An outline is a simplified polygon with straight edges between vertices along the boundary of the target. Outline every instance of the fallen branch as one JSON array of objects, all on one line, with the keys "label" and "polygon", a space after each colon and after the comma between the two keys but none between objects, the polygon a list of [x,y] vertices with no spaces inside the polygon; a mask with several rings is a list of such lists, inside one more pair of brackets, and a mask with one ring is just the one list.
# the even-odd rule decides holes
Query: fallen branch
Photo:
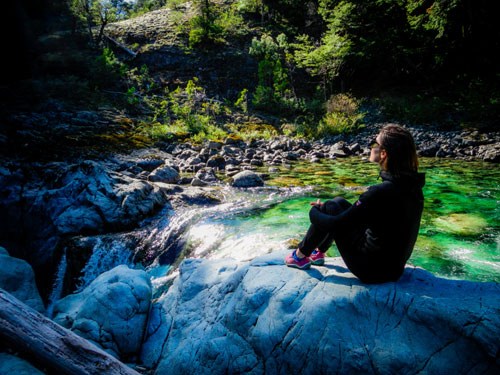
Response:
[{"label": "fallen branch", "polygon": [[127,47],[119,42],[108,35],[104,33],[103,35],[106,39],[114,44],[132,56],[134,57],[138,56],[136,55],[138,54],[131,50]]},{"label": "fallen branch", "polygon": [[52,373],[59,374],[84,375],[140,375],[138,373],[88,341],[67,329],[60,326],[15,298],[0,288],[0,338],[6,346],[26,354],[29,358],[33,358],[33,364],[46,368]]}]

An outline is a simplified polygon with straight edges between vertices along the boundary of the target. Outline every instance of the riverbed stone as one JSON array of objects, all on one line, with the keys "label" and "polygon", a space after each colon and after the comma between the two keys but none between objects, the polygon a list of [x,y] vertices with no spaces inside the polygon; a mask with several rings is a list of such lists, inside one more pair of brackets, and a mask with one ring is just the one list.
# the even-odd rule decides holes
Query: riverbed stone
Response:
[{"label": "riverbed stone", "polygon": [[254,172],[249,170],[244,171],[240,172],[233,176],[231,185],[234,187],[239,187],[243,188],[263,186],[265,184],[258,174]]},{"label": "riverbed stone", "polygon": [[150,158],[150,159],[141,160],[137,162],[137,166],[141,168],[143,170],[149,172],[151,172],[157,168],[164,164],[164,160],[162,160],[154,158]]},{"label": "riverbed stone", "polygon": [[440,216],[433,219],[433,223],[438,230],[448,233],[465,236],[472,236],[484,233],[489,223],[482,217],[477,215],[471,214],[454,213],[444,216]]},{"label": "riverbed stone", "polygon": [[214,183],[218,182],[218,180],[213,169],[208,167],[203,167],[196,173],[195,177],[206,184],[207,183]]},{"label": "riverbed stone", "polygon": [[41,313],[45,313],[45,308],[39,293],[35,280],[35,276],[32,268],[26,261],[17,258],[11,257],[5,248],[0,247],[0,288],[6,291],[27,305]]},{"label": "riverbed stone", "polygon": [[376,285],[363,284],[347,270],[341,258],[327,258],[326,266],[304,271],[287,267],[282,263],[286,252],[277,252],[246,262],[237,262],[231,259],[209,260],[189,259],[180,264],[180,274],[166,294],[159,298],[155,307],[155,319],[151,320],[140,358],[148,367],[155,368],[157,374],[169,373],[176,374],[186,373],[207,374],[221,373],[274,374],[423,374],[485,374],[492,375],[500,372],[500,341],[500,285],[437,278],[427,271],[407,266],[399,282]]},{"label": "riverbed stone", "polygon": [[173,167],[166,165],[155,169],[149,176],[149,180],[153,182],[174,183],[178,182],[180,178],[179,174]]},{"label": "riverbed stone", "polygon": [[151,283],[145,271],[129,269],[126,265],[121,265],[100,275],[86,288],[82,292],[70,295],[58,301],[54,308],[54,321],[59,324],[98,345],[112,355],[123,360],[130,360],[135,358],[139,352],[148,316],[152,293]]},{"label": "riverbed stone", "polygon": [[223,157],[219,155],[214,155],[208,159],[207,164],[206,162],[207,167],[218,168],[219,168],[223,167],[226,162],[224,158],[225,157]]},{"label": "riverbed stone", "polygon": [[491,145],[483,145],[479,147],[478,153],[481,158],[485,161],[492,162],[500,162],[500,144],[493,144]]}]

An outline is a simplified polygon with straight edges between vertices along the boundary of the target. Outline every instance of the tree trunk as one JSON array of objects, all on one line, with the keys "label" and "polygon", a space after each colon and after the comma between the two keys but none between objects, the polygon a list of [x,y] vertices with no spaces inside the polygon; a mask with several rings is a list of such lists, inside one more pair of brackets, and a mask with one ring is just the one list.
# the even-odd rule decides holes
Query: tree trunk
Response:
[{"label": "tree trunk", "polygon": [[101,25],[99,32],[98,37],[96,41],[96,45],[99,46],[102,40],[104,32],[104,29],[106,25],[107,24],[103,22]]},{"label": "tree trunk", "polygon": [[65,329],[21,302],[0,288],[0,339],[5,346],[26,354],[27,357],[32,358],[32,363],[49,370],[49,373],[79,375],[139,375],[139,374],[99,348],[69,330]]},{"label": "tree trunk", "polygon": [[94,40],[93,39],[92,29],[90,16],[87,16],[87,25],[89,37],[89,44],[93,44]]}]

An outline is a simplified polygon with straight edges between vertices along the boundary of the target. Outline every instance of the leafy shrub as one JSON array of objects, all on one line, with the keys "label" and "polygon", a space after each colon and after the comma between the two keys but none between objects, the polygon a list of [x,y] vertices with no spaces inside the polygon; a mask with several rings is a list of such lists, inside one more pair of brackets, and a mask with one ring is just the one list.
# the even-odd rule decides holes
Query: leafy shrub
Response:
[{"label": "leafy shrub", "polygon": [[92,70],[91,79],[93,86],[99,88],[112,86],[123,77],[127,74],[128,66],[122,63],[117,60],[113,52],[109,47],[105,47],[101,55],[97,57],[97,58]]},{"label": "leafy shrub", "polygon": [[280,34],[275,40],[269,35],[263,35],[260,40],[253,38],[249,53],[260,59],[258,67],[258,84],[254,93],[252,103],[257,109],[261,109],[270,113],[283,114],[293,113],[300,109],[302,104],[293,92],[289,76],[289,72],[287,64],[287,55],[288,45],[285,34]]},{"label": "leafy shrub", "polygon": [[364,126],[362,122],[364,115],[359,109],[359,107],[355,99],[349,95],[343,94],[333,95],[327,102],[325,106],[327,112],[324,117],[320,120],[317,132],[317,136],[333,135],[341,133],[352,133],[357,131]]}]

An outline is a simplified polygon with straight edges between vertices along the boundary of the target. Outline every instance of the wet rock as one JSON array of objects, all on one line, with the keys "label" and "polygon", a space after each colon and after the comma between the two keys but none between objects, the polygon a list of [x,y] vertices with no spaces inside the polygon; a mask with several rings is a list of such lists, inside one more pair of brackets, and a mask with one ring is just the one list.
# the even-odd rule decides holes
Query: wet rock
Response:
[{"label": "wet rock", "polygon": [[228,137],[224,140],[224,144],[227,145],[238,145],[244,142],[240,139],[235,137]]},{"label": "wet rock", "polygon": [[164,161],[159,159],[148,159],[146,160],[142,160],[138,162],[137,161],[137,166],[143,170],[146,171],[151,172],[155,170],[157,168],[164,164]]},{"label": "wet rock", "polygon": [[225,161],[224,157],[223,157],[219,155],[214,155],[208,159],[206,166],[208,167],[215,168],[221,168],[225,165],[226,161]]},{"label": "wet rock", "polygon": [[222,148],[223,144],[220,142],[212,141],[207,144],[207,147],[210,149],[220,150]]},{"label": "wet rock", "polygon": [[18,299],[34,309],[42,313],[45,313],[45,308],[37,288],[35,281],[35,276],[32,267],[24,260],[16,258],[10,256],[6,249],[0,246],[0,288],[11,294]]},{"label": "wet rock", "polygon": [[298,160],[299,156],[297,153],[293,152],[285,152],[283,155],[284,158],[288,160]]},{"label": "wet rock", "polygon": [[199,157],[195,156],[193,157],[191,157],[185,161],[186,165],[191,166],[197,165],[202,163],[202,161]]},{"label": "wet rock", "polygon": [[361,151],[361,147],[359,143],[355,143],[353,144],[348,147],[351,154],[352,153],[359,153]]},{"label": "wet rock", "polygon": [[442,231],[446,233],[451,233],[455,235],[466,236],[476,236],[485,232],[488,225],[487,221],[482,217],[474,214],[455,213],[444,216],[440,216],[433,219],[433,223],[438,231]]},{"label": "wet rock", "polygon": [[39,370],[27,361],[23,359],[7,353],[0,353],[0,374],[25,375],[45,375],[45,373]]},{"label": "wet rock", "polygon": [[196,177],[194,177],[191,182],[192,187],[193,186],[200,187],[207,186],[208,184],[208,183]]},{"label": "wet rock", "polygon": [[240,169],[240,168],[232,164],[230,164],[226,166],[225,171],[226,176],[227,176],[231,177],[239,173]]},{"label": "wet rock", "polygon": [[434,157],[440,148],[440,145],[436,143],[430,143],[432,144],[427,144],[422,146],[418,151],[418,155],[421,156]]},{"label": "wet rock", "polygon": [[235,187],[240,187],[244,188],[253,187],[263,186],[264,184],[263,180],[259,176],[259,175],[252,171],[248,170],[237,173],[232,177],[232,181],[231,185]]},{"label": "wet rock", "polygon": [[287,148],[287,144],[281,141],[275,141],[271,143],[270,142],[269,148],[274,151],[275,150],[286,150]]},{"label": "wet rock", "polygon": [[141,220],[169,202],[169,197],[161,187],[146,181],[141,181],[113,171],[94,161],[86,161],[75,164],[56,163],[41,165],[33,165],[25,170],[32,175],[16,180],[17,173],[8,172],[5,176],[0,172],[0,187],[5,193],[0,198],[0,209],[8,215],[9,221],[5,222],[0,231],[2,241],[16,257],[21,257],[28,260],[34,269],[43,299],[48,296],[43,294],[50,289],[51,279],[60,256],[55,252],[61,236],[97,233],[121,230],[134,226]]},{"label": "wet rock", "polygon": [[192,186],[184,189],[183,193],[175,197],[182,201],[186,205],[192,206],[193,205],[212,205],[217,204],[222,202],[223,196],[217,191],[204,189],[203,187],[196,187]]},{"label": "wet rock", "polygon": [[330,153],[330,157],[333,158],[339,157],[343,158],[349,156],[349,154],[343,150],[335,149],[333,149]]},{"label": "wet rock", "polygon": [[442,147],[437,151],[435,156],[440,158],[445,157],[447,157],[449,154],[450,153],[446,150],[447,149]]},{"label": "wet rock", "polygon": [[193,157],[197,157],[198,153],[195,151],[188,149],[183,151],[182,152],[182,153],[177,156],[180,159],[186,160]]},{"label": "wet rock", "polygon": [[102,274],[80,293],[70,295],[57,302],[54,308],[55,322],[96,344],[112,355],[123,360],[130,360],[135,358],[139,352],[147,321],[152,293],[151,284],[147,275],[144,271],[129,269],[126,265],[122,265]]},{"label": "wet rock", "polygon": [[313,151],[310,155],[312,160],[314,158],[318,159],[322,159],[325,158],[325,154],[322,152],[318,151]]},{"label": "wet rock", "polygon": [[170,166],[165,165],[154,170],[149,176],[149,181],[156,182],[171,183],[177,183],[180,177],[179,174],[175,169]]},{"label": "wet rock", "polygon": [[206,183],[214,183],[218,182],[218,180],[214,172],[213,168],[203,167],[205,168],[200,169],[196,174],[196,178]]},{"label": "wet rock", "polygon": [[177,183],[181,185],[184,185],[191,184],[191,183],[193,179],[192,177],[181,177]]},{"label": "wet rock", "polygon": [[[156,373],[190,373],[203,374],[226,373],[273,374],[299,373],[304,374],[330,373],[353,374],[451,374],[464,375],[485,373],[493,375],[500,371],[500,363],[498,359],[500,327],[500,286],[496,284],[440,279],[421,269],[408,267],[399,282],[376,285],[364,285],[348,271],[340,258],[327,258],[326,266],[305,272],[283,266],[284,253],[279,252],[241,263],[230,259],[212,260],[185,260],[179,268],[180,274],[167,293],[160,298],[155,306],[155,315],[142,348],[141,359],[147,366],[156,367]],[[314,353],[314,361],[304,360],[304,353]]]},{"label": "wet rock", "polygon": [[500,144],[494,144],[490,145],[483,145],[479,147],[478,154],[484,161],[491,162],[500,162]]}]

